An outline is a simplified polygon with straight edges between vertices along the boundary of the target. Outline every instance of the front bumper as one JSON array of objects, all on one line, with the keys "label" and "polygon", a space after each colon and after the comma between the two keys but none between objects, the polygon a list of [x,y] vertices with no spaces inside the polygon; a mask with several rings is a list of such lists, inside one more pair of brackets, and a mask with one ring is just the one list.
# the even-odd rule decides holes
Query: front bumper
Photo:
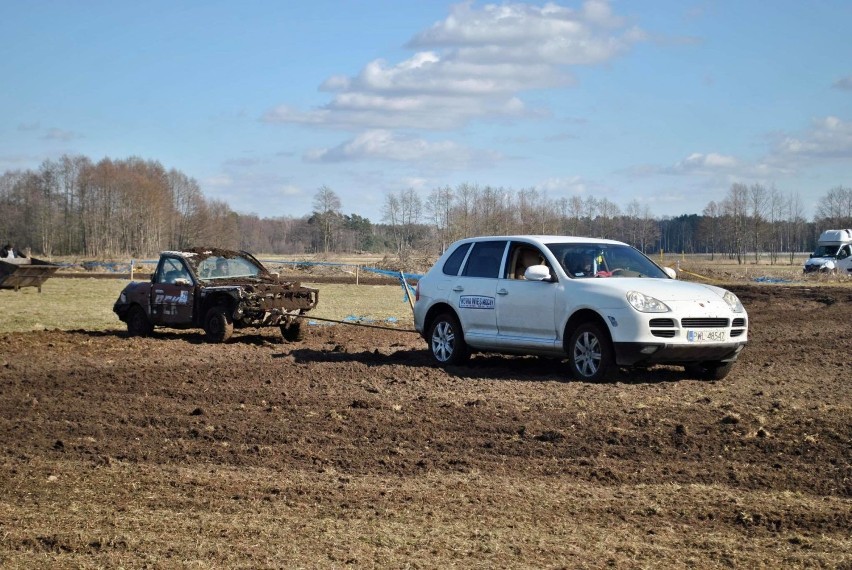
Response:
[{"label": "front bumper", "polygon": [[617,364],[621,366],[633,366],[651,364],[684,364],[713,361],[718,362],[734,362],[747,342],[718,344],[692,345],[657,343],[637,343],[623,342],[614,344]]},{"label": "front bumper", "polygon": [[130,304],[126,303],[116,302],[113,307],[113,311],[118,317],[121,321],[126,322],[127,316],[129,312]]}]

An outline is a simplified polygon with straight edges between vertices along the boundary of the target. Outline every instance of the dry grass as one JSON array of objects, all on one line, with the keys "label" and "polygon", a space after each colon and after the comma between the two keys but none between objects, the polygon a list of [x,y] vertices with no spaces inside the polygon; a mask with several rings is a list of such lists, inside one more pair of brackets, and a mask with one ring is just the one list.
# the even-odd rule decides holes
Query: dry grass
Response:
[{"label": "dry grass", "polygon": [[[113,304],[128,281],[124,279],[77,279],[53,278],[46,281],[40,294],[35,288],[24,288],[17,292],[10,289],[0,289],[0,303],[5,308],[0,314],[0,333],[50,329],[71,330],[102,330],[123,329],[124,325],[112,311]],[[320,304],[310,315],[330,319],[343,319],[351,315],[368,320],[385,320],[392,317],[398,320],[397,327],[412,326],[413,318],[409,304],[404,300],[402,288],[397,285],[363,285],[356,287],[349,285],[304,283],[320,290]]]}]

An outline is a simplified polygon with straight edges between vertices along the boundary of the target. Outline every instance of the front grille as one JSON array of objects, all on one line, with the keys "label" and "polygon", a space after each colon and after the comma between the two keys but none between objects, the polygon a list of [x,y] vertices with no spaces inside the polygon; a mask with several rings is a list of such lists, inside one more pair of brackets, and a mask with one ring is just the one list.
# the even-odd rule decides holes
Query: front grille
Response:
[{"label": "front grille", "polygon": [[656,318],[649,321],[649,326],[653,328],[656,327],[663,328],[667,327],[670,328],[674,328],[675,324],[673,319],[665,318]]},{"label": "front grille", "polygon": [[743,318],[735,318],[732,323],[732,327],[745,327],[745,319]]},{"label": "front grille", "polygon": [[697,328],[726,328],[729,324],[729,320],[725,318],[683,318],[681,322],[682,327]]},{"label": "front grille", "polygon": [[674,330],[651,330],[651,334],[656,337],[667,338],[674,338],[676,331]]},{"label": "front grille", "polygon": [[735,338],[740,336],[744,333],[744,329],[734,329],[730,331],[730,336],[731,338]]}]

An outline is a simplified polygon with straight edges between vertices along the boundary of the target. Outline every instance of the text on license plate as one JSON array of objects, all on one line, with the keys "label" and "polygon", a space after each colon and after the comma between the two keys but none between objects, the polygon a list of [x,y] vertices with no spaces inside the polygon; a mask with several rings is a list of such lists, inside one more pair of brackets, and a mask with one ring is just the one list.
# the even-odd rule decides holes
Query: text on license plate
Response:
[{"label": "text on license plate", "polygon": [[726,330],[722,329],[703,329],[701,330],[688,330],[686,335],[688,342],[699,343],[707,343],[726,342]]}]

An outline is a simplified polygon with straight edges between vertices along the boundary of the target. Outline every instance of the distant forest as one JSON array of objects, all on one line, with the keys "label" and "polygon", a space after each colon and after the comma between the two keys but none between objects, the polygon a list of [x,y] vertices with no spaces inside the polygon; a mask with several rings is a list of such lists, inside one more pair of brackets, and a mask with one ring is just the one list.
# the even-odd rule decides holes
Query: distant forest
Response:
[{"label": "distant forest", "polygon": [[830,228],[852,228],[852,188],[834,187],[818,200],[813,221],[803,218],[804,207],[797,193],[785,194],[758,184],[733,184],[721,199],[704,205],[702,213],[668,217],[656,217],[649,207],[635,200],[623,207],[607,199],[592,196],[555,199],[536,189],[514,189],[466,184],[434,189],[424,197],[410,188],[385,196],[382,220],[375,222],[355,214],[343,214],[339,197],[333,189],[321,185],[314,196],[313,212],[307,216],[262,218],[254,214],[235,213],[225,202],[206,198],[195,180],[174,169],[167,170],[158,162],[132,158],[94,162],[83,156],[65,156],[44,162],[38,170],[8,171],[0,175],[0,240],[31,249],[34,256],[75,256],[96,259],[151,256],[160,251],[202,245],[273,254],[375,252],[406,256],[439,254],[453,240],[476,235],[537,234],[581,235],[622,240],[648,253],[663,251],[727,256],[742,263],[759,257],[774,263],[793,253],[812,250],[820,231]]}]

